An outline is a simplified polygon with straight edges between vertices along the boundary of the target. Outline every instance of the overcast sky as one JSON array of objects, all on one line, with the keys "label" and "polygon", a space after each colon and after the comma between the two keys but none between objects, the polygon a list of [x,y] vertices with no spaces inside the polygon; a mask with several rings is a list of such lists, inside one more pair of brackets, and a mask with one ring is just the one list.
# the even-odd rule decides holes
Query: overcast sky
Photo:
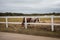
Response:
[{"label": "overcast sky", "polygon": [[0,0],[0,12],[12,12],[25,13],[41,13],[54,12],[60,12],[60,0]]}]

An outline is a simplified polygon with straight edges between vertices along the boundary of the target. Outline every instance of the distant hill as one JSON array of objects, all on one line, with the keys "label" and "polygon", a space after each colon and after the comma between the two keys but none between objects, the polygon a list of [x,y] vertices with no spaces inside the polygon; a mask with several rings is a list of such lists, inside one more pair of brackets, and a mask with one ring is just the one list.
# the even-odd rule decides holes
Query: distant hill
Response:
[{"label": "distant hill", "polygon": [[59,15],[60,17],[60,13],[49,13],[39,14],[35,13],[33,14],[29,14],[17,13],[9,13],[11,12],[1,13],[0,11],[0,16],[37,16],[41,15],[39,16],[48,15]]}]

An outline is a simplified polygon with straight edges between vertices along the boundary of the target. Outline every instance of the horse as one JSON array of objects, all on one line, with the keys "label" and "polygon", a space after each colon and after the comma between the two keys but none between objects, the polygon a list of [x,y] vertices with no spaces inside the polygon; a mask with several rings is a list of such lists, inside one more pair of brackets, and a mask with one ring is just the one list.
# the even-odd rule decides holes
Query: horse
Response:
[{"label": "horse", "polygon": [[[38,22],[39,22],[39,18],[28,18],[26,19],[28,24],[28,22],[35,22],[33,23]],[[23,18],[22,26],[23,24],[24,26],[25,20],[25,18]]]},{"label": "horse", "polygon": [[[27,22],[31,22],[31,18],[27,18],[27,20],[26,18]],[[24,26],[25,20],[25,18],[23,18],[22,26],[23,24]]]}]

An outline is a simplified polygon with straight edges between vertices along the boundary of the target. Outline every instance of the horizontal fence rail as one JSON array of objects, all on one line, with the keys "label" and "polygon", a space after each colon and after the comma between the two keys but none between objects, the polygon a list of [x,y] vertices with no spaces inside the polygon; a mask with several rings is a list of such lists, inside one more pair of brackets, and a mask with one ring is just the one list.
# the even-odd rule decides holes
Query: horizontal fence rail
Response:
[{"label": "horizontal fence rail", "polygon": [[[8,18],[25,18],[25,24],[24,22],[25,26],[25,29],[27,29],[27,25],[30,24],[34,24],[47,25],[51,25],[51,31],[54,31],[54,25],[60,25],[59,23],[54,23],[54,18],[60,18],[60,16],[56,16],[50,15],[52,16],[0,16],[0,18],[5,18],[6,20],[6,22],[0,22],[1,23],[5,23],[6,24],[6,28],[8,28],[8,24],[22,24],[22,22],[8,22]],[[36,23],[28,23],[26,19],[28,18],[51,18],[51,22],[49,23],[40,23],[42,22]]]}]

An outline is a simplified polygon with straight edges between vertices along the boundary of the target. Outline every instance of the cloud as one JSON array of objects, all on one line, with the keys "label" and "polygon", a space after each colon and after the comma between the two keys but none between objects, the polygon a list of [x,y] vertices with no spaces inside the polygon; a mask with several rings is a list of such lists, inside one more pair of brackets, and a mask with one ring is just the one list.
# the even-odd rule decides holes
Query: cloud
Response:
[{"label": "cloud", "polygon": [[34,12],[39,13],[54,12],[60,12],[60,0],[0,0],[0,12],[16,12],[29,13],[36,13]]}]

